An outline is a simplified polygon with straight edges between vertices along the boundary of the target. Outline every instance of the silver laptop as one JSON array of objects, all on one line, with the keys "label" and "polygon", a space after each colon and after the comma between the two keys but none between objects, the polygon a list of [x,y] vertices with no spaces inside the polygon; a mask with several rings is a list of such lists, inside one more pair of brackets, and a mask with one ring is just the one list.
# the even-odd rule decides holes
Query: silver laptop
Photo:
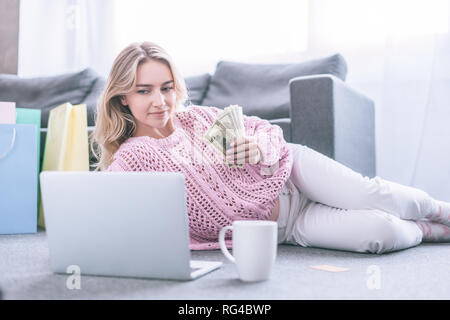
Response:
[{"label": "silver laptop", "polygon": [[40,175],[40,181],[44,213],[52,270],[57,273],[71,273],[75,265],[82,275],[92,275],[187,280],[194,279],[220,267],[223,262],[211,261],[190,261],[188,221],[186,200],[185,179],[181,173],[165,172],[72,172],[43,171]]}]

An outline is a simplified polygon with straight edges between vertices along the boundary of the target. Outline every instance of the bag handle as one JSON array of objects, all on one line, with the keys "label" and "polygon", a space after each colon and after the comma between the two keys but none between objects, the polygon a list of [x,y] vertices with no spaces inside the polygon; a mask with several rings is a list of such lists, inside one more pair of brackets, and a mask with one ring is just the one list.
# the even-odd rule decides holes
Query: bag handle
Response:
[{"label": "bag handle", "polygon": [[7,156],[7,155],[13,148],[15,143],[16,133],[16,128],[13,128],[13,134],[10,146],[9,147],[3,154],[0,154],[0,159],[1,159]]}]

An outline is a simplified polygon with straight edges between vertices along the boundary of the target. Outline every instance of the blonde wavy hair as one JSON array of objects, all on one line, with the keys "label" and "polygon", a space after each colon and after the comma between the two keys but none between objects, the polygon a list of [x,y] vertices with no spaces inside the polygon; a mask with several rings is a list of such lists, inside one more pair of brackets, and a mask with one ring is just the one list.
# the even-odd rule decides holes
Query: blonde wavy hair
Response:
[{"label": "blonde wavy hair", "polygon": [[143,63],[151,59],[161,62],[167,65],[171,72],[174,82],[174,90],[176,94],[175,107],[175,112],[181,111],[188,97],[185,81],[181,74],[174,64],[170,56],[163,48],[156,44],[151,42],[143,42],[141,43],[132,43],[120,52],[114,61],[104,89],[97,103],[97,111],[95,117],[96,126],[91,135],[91,150],[97,161],[92,165],[96,171],[107,169],[113,161],[113,156],[123,142],[134,135],[136,128],[136,122],[128,107],[121,104],[120,97],[132,91],[136,84],[136,75],[138,66]]}]

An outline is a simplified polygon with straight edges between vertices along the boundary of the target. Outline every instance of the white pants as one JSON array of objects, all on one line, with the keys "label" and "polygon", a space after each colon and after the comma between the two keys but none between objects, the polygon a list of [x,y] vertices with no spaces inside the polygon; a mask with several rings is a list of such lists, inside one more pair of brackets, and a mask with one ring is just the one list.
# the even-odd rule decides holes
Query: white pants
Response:
[{"label": "white pants", "polygon": [[293,155],[293,165],[291,175],[282,189],[280,195],[280,212],[278,222],[279,243],[297,244],[306,247],[317,247],[358,252],[381,253],[403,249],[418,245],[422,240],[422,232],[414,221],[424,218],[436,205],[433,199],[426,193],[421,190],[391,182],[378,177],[370,179],[331,159],[303,145],[288,143]]}]

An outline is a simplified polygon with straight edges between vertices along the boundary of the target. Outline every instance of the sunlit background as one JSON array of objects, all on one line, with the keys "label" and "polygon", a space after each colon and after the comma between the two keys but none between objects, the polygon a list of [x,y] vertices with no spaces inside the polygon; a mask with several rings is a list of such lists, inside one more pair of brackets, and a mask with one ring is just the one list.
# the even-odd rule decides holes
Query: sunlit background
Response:
[{"label": "sunlit background", "polygon": [[218,61],[230,60],[254,63],[275,63],[298,62],[321,57],[338,52],[344,56],[348,65],[347,83],[375,101],[376,110],[377,174],[397,182],[422,188],[434,196],[450,201],[450,75],[449,0],[307,0],[247,1],[229,0],[225,1],[201,0],[182,1],[108,0],[20,0],[19,75],[25,77],[44,76],[77,71],[89,66],[106,78],[113,60],[119,51],[131,42],[148,40],[160,44],[170,53],[184,76],[213,72]]}]

